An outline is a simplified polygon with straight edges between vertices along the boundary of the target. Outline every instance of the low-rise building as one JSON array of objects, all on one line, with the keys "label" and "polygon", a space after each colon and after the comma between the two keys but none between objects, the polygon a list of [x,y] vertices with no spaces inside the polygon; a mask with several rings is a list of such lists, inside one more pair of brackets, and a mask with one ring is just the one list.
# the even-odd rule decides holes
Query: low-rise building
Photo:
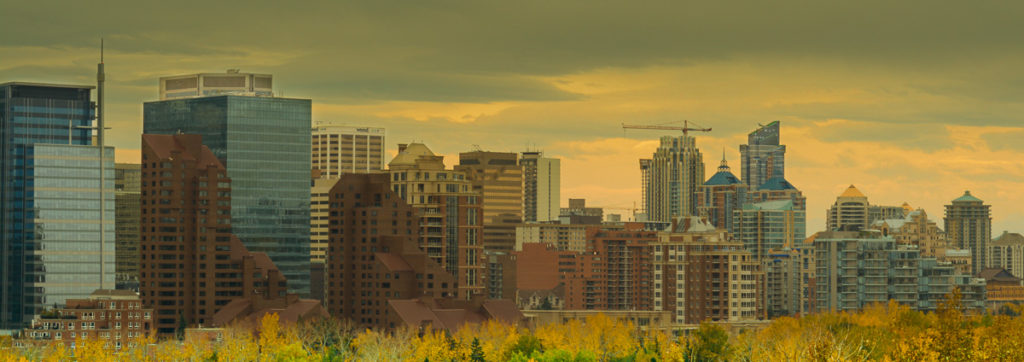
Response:
[{"label": "low-rise building", "polygon": [[153,310],[142,306],[142,301],[135,292],[128,290],[97,290],[86,299],[68,299],[65,306],[45,311],[32,321],[31,327],[22,331],[22,337],[26,342],[39,341],[61,341],[67,346],[74,346],[77,340],[98,338],[106,342],[115,349],[119,349],[141,337],[150,335],[153,331]]}]

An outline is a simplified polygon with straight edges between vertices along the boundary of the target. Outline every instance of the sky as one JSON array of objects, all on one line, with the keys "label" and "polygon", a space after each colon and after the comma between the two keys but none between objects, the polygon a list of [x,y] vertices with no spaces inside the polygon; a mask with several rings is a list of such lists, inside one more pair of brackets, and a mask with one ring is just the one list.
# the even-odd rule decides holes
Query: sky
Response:
[{"label": "sky", "polygon": [[1024,232],[1024,27],[1024,2],[861,1],[857,2],[777,1],[528,1],[183,1],[163,2],[113,0],[97,2],[0,0],[0,80],[93,84],[100,37],[106,40],[109,142],[118,148],[119,161],[137,162],[144,101],[156,100],[159,76],[227,70],[273,74],[278,96],[313,99],[313,121],[386,127],[392,155],[397,143],[423,142],[454,165],[458,152],[479,148],[496,151],[539,149],[562,160],[562,199],[585,197],[590,205],[607,207],[606,213],[627,213],[640,198],[639,158],[650,157],[664,131],[622,130],[621,123],[666,124],[688,120],[713,129],[696,137],[710,178],[724,155],[739,177],[739,145],[759,123],[782,121],[782,143],[787,145],[786,177],[808,197],[808,232],[824,229],[825,210],[848,185],[856,185],[873,204],[921,206],[942,227],[943,206],[967,190],[992,206],[994,232]]}]

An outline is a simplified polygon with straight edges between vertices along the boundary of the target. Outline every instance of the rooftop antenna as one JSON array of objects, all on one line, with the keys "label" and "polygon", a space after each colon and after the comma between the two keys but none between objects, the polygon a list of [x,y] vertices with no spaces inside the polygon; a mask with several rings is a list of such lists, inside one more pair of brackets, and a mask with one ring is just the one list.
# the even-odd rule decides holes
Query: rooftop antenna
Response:
[{"label": "rooftop antenna", "polygon": [[100,267],[100,289],[112,289],[114,285],[105,285],[104,280],[104,275],[106,275],[107,262],[104,258],[107,253],[105,249],[106,245],[106,231],[103,225],[105,225],[105,199],[106,184],[105,181],[105,128],[104,115],[105,111],[104,90],[105,77],[104,62],[104,40],[101,36],[100,61],[97,66],[97,107],[96,116],[97,140],[96,144],[99,152],[100,174],[99,193],[101,204],[100,211],[100,256],[101,260]]}]

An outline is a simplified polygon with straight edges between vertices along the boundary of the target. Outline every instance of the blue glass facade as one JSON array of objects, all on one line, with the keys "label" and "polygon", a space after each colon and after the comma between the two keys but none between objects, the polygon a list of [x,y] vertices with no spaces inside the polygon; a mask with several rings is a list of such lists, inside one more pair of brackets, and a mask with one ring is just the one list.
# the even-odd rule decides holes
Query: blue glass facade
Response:
[{"label": "blue glass facade", "polygon": [[171,134],[182,133],[202,135],[204,144],[224,163],[232,182],[232,229],[250,251],[266,253],[287,278],[289,291],[305,295],[309,294],[310,258],[309,246],[310,182],[311,158],[310,153],[311,101],[302,99],[238,96],[216,96],[209,97],[148,102],[144,104],[144,134]]},{"label": "blue glass facade", "polygon": [[106,148],[103,162],[106,167],[106,192],[102,201],[100,195],[100,149],[91,145],[91,125],[94,112],[90,97],[91,87],[13,83],[0,84],[0,153],[3,161],[0,173],[3,185],[0,194],[0,230],[3,238],[1,247],[3,266],[0,270],[0,324],[4,328],[19,328],[27,323],[44,308],[63,303],[67,298],[85,298],[96,289],[113,287],[114,273],[114,235],[113,148]]}]

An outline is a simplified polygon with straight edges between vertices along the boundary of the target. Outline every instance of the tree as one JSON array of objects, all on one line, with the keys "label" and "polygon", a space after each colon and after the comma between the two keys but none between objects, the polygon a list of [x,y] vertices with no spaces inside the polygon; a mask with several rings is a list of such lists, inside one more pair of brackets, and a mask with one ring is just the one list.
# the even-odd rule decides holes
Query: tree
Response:
[{"label": "tree", "polygon": [[688,341],[689,359],[696,361],[711,361],[730,360],[733,353],[733,347],[729,342],[729,334],[721,327],[704,321],[691,335],[691,337]]},{"label": "tree", "polygon": [[471,344],[471,348],[470,361],[479,362],[485,362],[485,356],[483,351],[480,345],[480,342],[478,338],[474,337]]}]

